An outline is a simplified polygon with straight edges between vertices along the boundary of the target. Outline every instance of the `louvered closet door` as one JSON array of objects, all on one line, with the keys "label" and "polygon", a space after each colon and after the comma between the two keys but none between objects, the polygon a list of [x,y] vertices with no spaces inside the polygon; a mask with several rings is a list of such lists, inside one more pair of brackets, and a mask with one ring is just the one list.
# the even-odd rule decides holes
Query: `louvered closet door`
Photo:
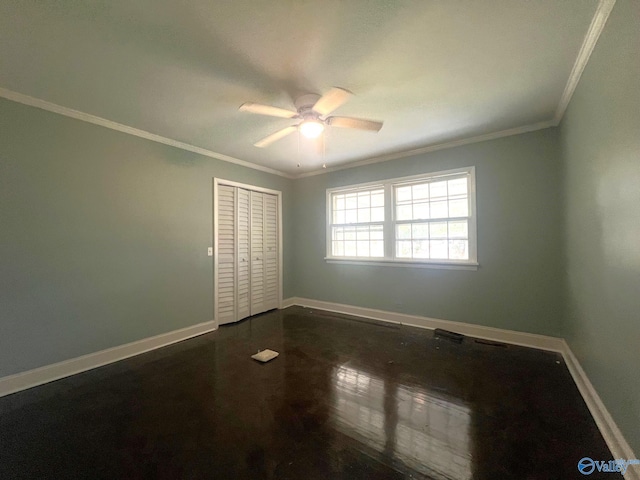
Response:
[{"label": "louvered closet door", "polygon": [[278,307],[278,276],[279,272],[278,265],[278,225],[277,196],[269,194],[264,194],[263,200],[264,204],[264,302],[265,310],[273,309]]},{"label": "louvered closet door", "polygon": [[216,300],[217,317],[219,325],[236,321],[236,262],[235,219],[236,215],[235,188],[221,185],[218,191],[218,229],[217,233],[218,249],[218,268],[216,273],[218,285],[218,296]]},{"label": "louvered closet door", "polygon": [[251,255],[250,286],[251,308],[251,315],[255,315],[263,312],[267,310],[264,302],[265,298],[264,259],[264,196],[262,193],[250,191],[251,205],[251,230],[250,235]]},{"label": "louvered closet door", "polygon": [[238,257],[237,270],[238,274],[237,279],[237,303],[238,307],[237,320],[245,318],[251,315],[250,304],[250,198],[250,191],[238,187],[237,192],[237,247]]}]

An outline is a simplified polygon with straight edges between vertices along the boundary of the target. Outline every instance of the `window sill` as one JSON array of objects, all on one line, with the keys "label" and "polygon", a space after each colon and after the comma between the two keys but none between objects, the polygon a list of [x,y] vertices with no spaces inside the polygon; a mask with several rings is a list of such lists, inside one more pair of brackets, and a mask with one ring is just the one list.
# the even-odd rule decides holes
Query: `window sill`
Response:
[{"label": "window sill", "polygon": [[479,266],[478,262],[453,263],[455,262],[419,262],[398,260],[378,259],[374,260],[366,259],[342,258],[332,257],[325,257],[325,262],[332,264],[362,265],[375,266],[387,266],[400,267],[423,268],[457,270],[464,270],[477,271]]}]

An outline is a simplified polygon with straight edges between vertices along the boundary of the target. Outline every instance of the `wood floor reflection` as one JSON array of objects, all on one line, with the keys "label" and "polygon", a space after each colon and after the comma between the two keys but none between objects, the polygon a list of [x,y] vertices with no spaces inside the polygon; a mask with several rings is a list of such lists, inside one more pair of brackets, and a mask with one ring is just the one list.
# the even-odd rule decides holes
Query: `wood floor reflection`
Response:
[{"label": "wood floor reflection", "polygon": [[[577,461],[586,456],[603,460],[612,458],[560,355],[513,346],[501,347],[478,343],[469,337],[461,344],[433,338],[433,332],[296,307],[284,310],[270,312],[185,342],[0,399],[0,478],[93,478],[346,479],[529,479],[578,478]],[[265,365],[251,360],[249,356],[266,347],[280,352],[280,356]]]}]

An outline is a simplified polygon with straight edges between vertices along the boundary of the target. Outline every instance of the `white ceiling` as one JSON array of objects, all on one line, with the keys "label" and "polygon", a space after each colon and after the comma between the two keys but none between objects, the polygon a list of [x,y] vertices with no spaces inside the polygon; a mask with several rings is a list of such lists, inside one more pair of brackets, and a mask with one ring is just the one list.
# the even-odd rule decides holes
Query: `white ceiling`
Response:
[{"label": "white ceiling", "polygon": [[[37,0],[3,0],[0,4],[0,87],[228,156],[295,175],[318,169],[325,161],[328,168],[396,152],[552,121],[562,106],[563,95],[600,2],[596,0],[443,0],[439,1],[337,0],[194,0],[186,2],[163,0],[70,0],[45,2]],[[333,128],[327,133],[325,159],[293,135],[263,150],[252,143],[293,121],[238,112],[240,103],[251,101],[292,108],[292,97],[301,92],[323,93],[333,85],[351,89],[356,95],[334,114],[384,120],[384,127],[378,134]]]}]

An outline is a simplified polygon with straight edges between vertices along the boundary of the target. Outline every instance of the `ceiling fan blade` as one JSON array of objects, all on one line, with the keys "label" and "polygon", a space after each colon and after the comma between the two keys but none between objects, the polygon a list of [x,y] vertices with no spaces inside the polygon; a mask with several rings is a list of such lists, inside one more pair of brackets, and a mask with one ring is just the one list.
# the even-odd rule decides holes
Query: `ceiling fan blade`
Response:
[{"label": "ceiling fan blade", "polygon": [[296,131],[298,126],[294,126],[290,126],[280,130],[262,139],[254,144],[257,147],[263,148],[280,139]]},{"label": "ceiling fan blade", "polygon": [[345,103],[353,94],[349,91],[345,89],[337,87],[334,87],[323,95],[314,105],[312,110],[321,115],[327,115]]},{"label": "ceiling fan blade", "polygon": [[339,117],[333,116],[326,119],[327,124],[334,127],[356,129],[372,131],[378,132],[383,127],[383,122],[350,117]]},{"label": "ceiling fan blade", "polygon": [[242,111],[257,114],[273,116],[285,118],[292,118],[297,117],[298,113],[294,111],[256,103],[248,102],[241,105],[238,110]]}]

